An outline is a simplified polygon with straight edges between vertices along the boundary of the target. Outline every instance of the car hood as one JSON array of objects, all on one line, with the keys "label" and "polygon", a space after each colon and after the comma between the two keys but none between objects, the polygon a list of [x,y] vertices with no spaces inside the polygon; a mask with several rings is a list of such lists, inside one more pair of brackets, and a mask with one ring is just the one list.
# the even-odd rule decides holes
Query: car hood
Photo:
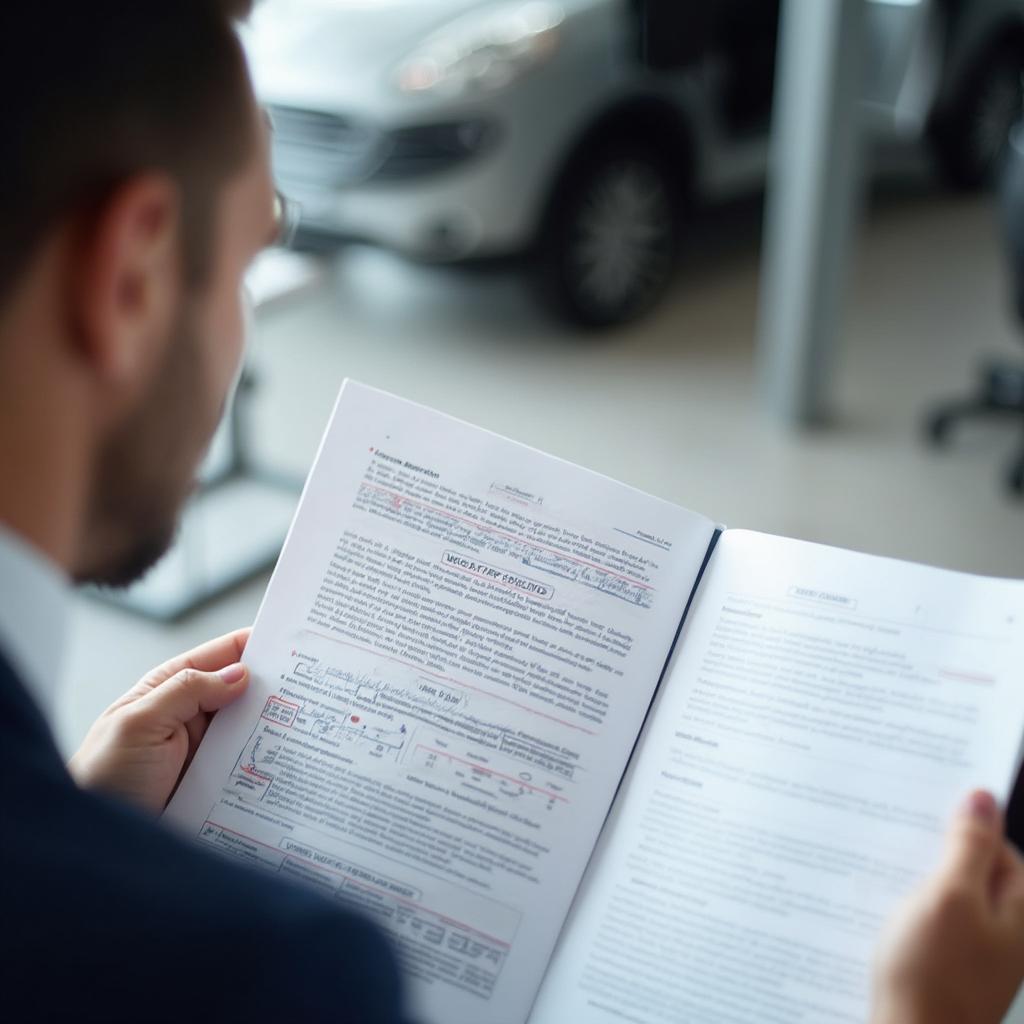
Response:
[{"label": "car hood", "polygon": [[430,33],[467,11],[493,6],[494,0],[267,0],[258,6],[242,33],[258,96],[265,102],[332,104],[380,91],[398,63]]}]

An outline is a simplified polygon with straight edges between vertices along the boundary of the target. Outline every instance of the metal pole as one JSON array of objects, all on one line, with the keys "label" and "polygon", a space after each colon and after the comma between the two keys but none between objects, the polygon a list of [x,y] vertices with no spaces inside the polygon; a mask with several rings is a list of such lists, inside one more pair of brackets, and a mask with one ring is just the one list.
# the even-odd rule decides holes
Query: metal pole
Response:
[{"label": "metal pole", "polygon": [[864,0],[784,0],[781,17],[767,201],[757,353],[761,402],[771,415],[786,426],[807,426],[827,419],[831,408],[831,386],[848,247],[860,198],[860,98],[864,47]]}]

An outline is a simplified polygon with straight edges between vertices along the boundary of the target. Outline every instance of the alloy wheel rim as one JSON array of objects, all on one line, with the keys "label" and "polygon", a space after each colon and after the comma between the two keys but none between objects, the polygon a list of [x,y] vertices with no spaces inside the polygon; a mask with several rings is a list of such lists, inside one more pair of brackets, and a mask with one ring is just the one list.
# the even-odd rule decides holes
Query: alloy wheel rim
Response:
[{"label": "alloy wheel rim", "polygon": [[579,295],[592,308],[607,312],[640,305],[660,288],[669,273],[672,249],[672,207],[662,176],[645,161],[624,159],[608,166],[602,174],[592,181],[581,199],[569,252],[573,273]]},{"label": "alloy wheel rim", "polygon": [[1022,103],[1024,99],[1019,68],[1006,66],[1001,71],[989,78],[978,99],[972,125],[972,135],[973,151],[980,167],[991,168],[1004,148],[1009,129],[1022,112]]}]

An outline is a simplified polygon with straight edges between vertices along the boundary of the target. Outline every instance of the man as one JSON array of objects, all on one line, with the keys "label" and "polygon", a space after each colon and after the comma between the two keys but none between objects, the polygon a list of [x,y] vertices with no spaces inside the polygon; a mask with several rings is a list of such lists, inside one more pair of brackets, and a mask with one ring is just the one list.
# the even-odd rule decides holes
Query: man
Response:
[{"label": "man", "polygon": [[[102,716],[65,770],[47,728],[71,579],[128,582],[164,550],[237,368],[242,340],[241,279],[249,260],[275,235],[266,136],[230,21],[248,5],[226,0],[105,0],[54,7],[20,1],[0,15],[5,123],[0,139],[0,853],[0,956],[5,1018],[114,1021],[209,1019],[399,1021],[403,1012],[393,954],[374,928],[332,902],[208,855],[164,831],[157,819],[215,712],[245,691],[244,631],[222,637],[156,669]],[[1024,973],[1024,867],[1003,840],[1000,814],[989,796],[975,793],[953,828],[947,862],[891,939],[878,977],[876,1024],[998,1021]]]},{"label": "man", "polygon": [[239,363],[244,328],[239,290],[246,265],[274,235],[274,202],[265,134],[229,17],[239,5],[211,0],[109,0],[52,6],[44,1],[5,4],[0,20],[0,77],[6,117],[0,141],[0,818],[0,975],[4,976],[2,1019],[400,1021],[399,978],[391,952],[374,927],[336,905],[207,856],[165,833],[154,821],[205,728],[206,716],[245,688],[239,661],[246,633],[226,636],[154,672],[99,723],[71,765],[79,790],[62,766],[43,718],[51,709],[67,602],[67,578],[125,582],[151,563],[166,546]]}]

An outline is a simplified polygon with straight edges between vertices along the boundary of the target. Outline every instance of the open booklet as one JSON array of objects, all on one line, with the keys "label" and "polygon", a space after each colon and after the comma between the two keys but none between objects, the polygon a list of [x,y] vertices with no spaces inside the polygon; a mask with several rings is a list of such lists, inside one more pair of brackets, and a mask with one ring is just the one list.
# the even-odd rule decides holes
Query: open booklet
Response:
[{"label": "open booklet", "polygon": [[306,883],[373,916],[390,935],[409,979],[414,1012],[428,1024],[865,1020],[873,946],[886,915],[937,860],[947,817],[969,788],[980,785],[1008,797],[1024,724],[1024,583],[967,576],[745,531],[722,531],[710,520],[601,476],[380,391],[349,382],[344,384],[245,654],[253,679],[244,699],[217,715],[165,816],[203,845]]}]

